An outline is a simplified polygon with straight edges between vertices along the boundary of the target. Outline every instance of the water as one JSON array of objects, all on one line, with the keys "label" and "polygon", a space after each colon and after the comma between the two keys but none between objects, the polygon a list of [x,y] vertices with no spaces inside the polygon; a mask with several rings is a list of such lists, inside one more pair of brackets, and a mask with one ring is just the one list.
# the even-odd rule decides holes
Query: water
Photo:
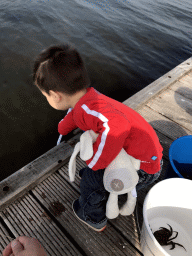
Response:
[{"label": "water", "polygon": [[[175,248],[171,251],[172,245],[161,246],[170,256],[178,256],[182,255],[184,256],[188,256],[192,255],[192,245],[191,247],[192,237],[191,231],[192,225],[188,225],[191,219],[191,209],[187,209],[178,207],[174,206],[176,207],[155,207],[151,209],[147,212],[148,222],[149,220],[149,226],[153,233],[163,227],[169,230],[171,229],[168,225],[168,224],[172,227],[173,233],[170,237],[170,239],[175,237],[175,239],[171,240],[175,243],[178,243],[183,246],[184,246],[184,248],[178,245],[175,245]],[[155,251],[155,247],[158,253],[158,250],[155,244],[154,245],[151,249],[154,253]],[[186,221],[187,218],[187,223]]]},{"label": "water", "polygon": [[182,62],[191,57],[192,53],[191,19],[192,15],[192,5],[191,0],[117,0],[86,1],[77,0],[73,1],[51,0],[28,0],[24,1],[18,0],[13,1],[7,0],[1,0],[0,5],[0,91],[0,129],[1,133],[0,140],[0,180],[4,179],[39,156],[55,146],[59,135],[57,131],[58,122],[65,116],[66,112],[53,110],[32,83],[32,70],[34,57],[42,50],[53,44],[71,42],[76,46],[85,61],[93,86],[100,92],[121,102],[125,100]]}]

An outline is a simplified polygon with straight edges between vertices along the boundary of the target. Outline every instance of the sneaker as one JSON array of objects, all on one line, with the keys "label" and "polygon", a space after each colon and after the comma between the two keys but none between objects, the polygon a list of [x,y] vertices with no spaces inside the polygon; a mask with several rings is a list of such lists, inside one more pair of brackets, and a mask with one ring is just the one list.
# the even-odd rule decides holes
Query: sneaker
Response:
[{"label": "sneaker", "polygon": [[98,223],[93,222],[90,218],[83,219],[83,216],[79,216],[82,215],[80,211],[80,207],[78,199],[77,199],[73,202],[72,207],[74,213],[77,218],[78,219],[85,224],[95,231],[99,232],[103,231],[106,227],[107,222],[107,218],[106,218]]}]

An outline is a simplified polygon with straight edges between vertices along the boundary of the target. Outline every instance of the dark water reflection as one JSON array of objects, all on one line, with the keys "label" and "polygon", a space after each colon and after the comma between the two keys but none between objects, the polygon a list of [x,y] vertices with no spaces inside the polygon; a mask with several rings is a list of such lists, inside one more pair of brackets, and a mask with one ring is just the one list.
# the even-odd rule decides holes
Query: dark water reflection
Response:
[{"label": "dark water reflection", "polygon": [[85,61],[93,86],[98,90],[110,97],[122,102],[191,56],[192,51],[191,32],[192,3],[188,0],[181,1],[177,0],[149,1],[151,0],[121,1],[113,0],[109,2],[104,0],[99,2],[93,1],[64,1],[60,0],[50,1],[29,1],[22,2],[18,0],[14,1],[3,0],[0,4],[0,45],[0,129],[1,133],[0,138],[0,181],[56,145],[58,136],[57,127],[58,123],[67,112],[53,110],[48,104],[45,99],[33,85],[31,76],[33,59],[41,50],[53,44],[69,42],[75,44]]}]

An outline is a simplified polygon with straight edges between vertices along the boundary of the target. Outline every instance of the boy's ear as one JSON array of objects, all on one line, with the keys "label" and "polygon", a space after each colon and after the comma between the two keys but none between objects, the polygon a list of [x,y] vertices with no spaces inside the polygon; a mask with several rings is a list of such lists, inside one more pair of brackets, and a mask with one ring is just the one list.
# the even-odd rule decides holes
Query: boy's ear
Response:
[{"label": "boy's ear", "polygon": [[59,102],[61,98],[61,94],[58,92],[50,90],[50,96],[54,98],[54,101],[55,99],[58,103]]}]

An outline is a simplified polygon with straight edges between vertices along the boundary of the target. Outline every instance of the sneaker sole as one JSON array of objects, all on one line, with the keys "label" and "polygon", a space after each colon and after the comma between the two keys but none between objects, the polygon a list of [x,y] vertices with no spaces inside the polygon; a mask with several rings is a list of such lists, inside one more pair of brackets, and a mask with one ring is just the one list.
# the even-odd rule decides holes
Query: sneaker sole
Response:
[{"label": "sneaker sole", "polygon": [[[79,218],[75,212],[74,209],[73,211],[77,219],[81,221],[82,222],[95,231],[100,232],[101,232],[106,228],[106,224],[103,228],[100,229],[97,229],[93,227],[86,222]],[[73,208],[72,206],[72,210]]]}]

